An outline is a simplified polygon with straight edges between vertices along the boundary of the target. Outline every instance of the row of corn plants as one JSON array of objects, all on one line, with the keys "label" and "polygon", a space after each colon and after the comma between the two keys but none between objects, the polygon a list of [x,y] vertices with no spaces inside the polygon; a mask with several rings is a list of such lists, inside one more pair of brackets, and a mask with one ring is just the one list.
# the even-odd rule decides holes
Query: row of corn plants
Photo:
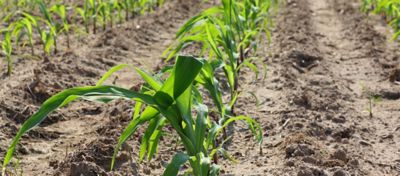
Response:
[{"label": "row of corn plants", "polygon": [[372,12],[372,13],[384,16],[389,25],[393,28],[394,32],[392,39],[397,39],[400,34],[400,1],[398,0],[362,0],[362,10],[367,13]]},{"label": "row of corn plants", "polygon": [[233,122],[238,121],[243,121],[247,123],[250,129],[255,136],[258,142],[262,142],[262,130],[258,123],[250,117],[244,116],[235,116],[226,121],[222,124],[212,121],[209,115],[208,107],[203,103],[203,96],[199,90],[204,83],[216,79],[208,74],[211,66],[206,60],[197,58],[190,56],[177,56],[176,62],[172,69],[167,70],[168,78],[162,81],[159,76],[150,74],[138,68],[134,68],[146,83],[142,87],[140,91],[134,91],[127,89],[110,85],[103,85],[103,82],[114,72],[129,65],[120,65],[113,68],[94,86],[78,87],[65,90],[53,96],[44,102],[40,109],[32,116],[25,121],[12,142],[5,156],[3,163],[3,176],[7,173],[6,169],[11,160],[18,143],[23,135],[43,121],[49,113],[74,101],[79,98],[89,101],[106,103],[116,99],[124,99],[136,102],[134,108],[134,113],[131,121],[122,133],[117,143],[110,168],[114,167],[115,159],[118,153],[119,148],[131,137],[138,127],[147,123],[147,127],[142,139],[139,154],[139,161],[143,161],[146,157],[149,161],[156,154],[160,138],[163,133],[163,126],[169,124],[180,137],[180,142],[186,151],[175,154],[170,163],[166,168],[164,172],[165,176],[177,175],[182,165],[189,163],[191,167],[186,173],[198,176],[219,175],[219,166],[212,162],[212,158],[219,153],[229,157],[222,145],[215,145],[215,141],[223,129]]},{"label": "row of corn plants", "polygon": [[[235,114],[234,110],[236,101],[239,94],[239,79],[242,67],[247,67],[251,69],[258,75],[260,71],[257,66],[257,58],[250,56],[252,51],[257,51],[258,40],[263,38],[259,35],[266,34],[268,41],[270,37],[269,27],[271,26],[270,13],[271,9],[278,3],[273,0],[222,0],[222,5],[213,7],[194,17],[184,24],[177,34],[175,44],[171,45],[164,53],[167,60],[179,53],[189,45],[201,43],[201,55],[208,59],[212,66],[210,69],[210,74],[214,75],[219,72],[223,73],[230,91],[230,99],[225,102],[222,100],[219,86],[215,85],[207,87],[212,96],[214,103],[218,108],[219,115],[222,123],[231,115]],[[217,79],[211,84],[219,84]]]},{"label": "row of corn plants", "polygon": [[[164,0],[84,0],[81,5],[71,6],[56,2],[54,5],[48,6],[41,0],[27,0],[23,1],[0,1],[4,9],[10,12],[3,17],[2,21],[6,24],[6,28],[0,30],[3,35],[2,49],[8,63],[7,75],[10,75],[12,71],[12,54],[22,46],[30,45],[31,55],[35,56],[34,48],[36,38],[42,45],[44,57],[50,56],[53,48],[54,53],[58,52],[57,38],[62,34],[66,36],[66,45],[69,50],[70,47],[70,34],[73,30],[76,32],[81,32],[79,23],[83,23],[85,33],[89,33],[89,25],[92,25],[92,32],[96,33],[98,27],[102,27],[104,31],[108,26],[113,27],[116,22],[120,23],[124,21],[123,14],[125,12],[125,21],[131,17],[142,14],[162,4]],[[35,9],[38,9],[39,14],[35,14]],[[29,14],[28,11],[34,11]]]},{"label": "row of corn plants", "polygon": [[[259,36],[263,33],[268,35],[269,13],[274,1],[250,0],[223,0],[222,5],[210,8],[188,21],[177,34],[178,41],[166,51],[169,59],[176,58],[174,67],[166,67],[156,74],[152,74],[130,65],[119,65],[112,68],[103,76],[95,86],[78,87],[65,90],[53,96],[43,103],[39,111],[25,121],[12,142],[5,156],[3,164],[3,174],[7,173],[6,169],[21,138],[24,134],[42,122],[49,113],[78,99],[106,103],[116,99],[124,99],[137,102],[133,108],[134,112],[131,121],[122,133],[115,148],[110,168],[113,169],[118,152],[122,145],[135,133],[136,129],[143,125],[148,125],[142,137],[139,153],[139,161],[151,160],[157,152],[158,145],[165,126],[170,125],[180,138],[180,142],[185,150],[174,155],[170,163],[164,171],[164,175],[177,175],[186,162],[192,167],[184,173],[199,176],[219,175],[219,167],[215,158],[219,155],[232,159],[223,146],[228,137],[223,135],[221,142],[221,134],[232,122],[241,121],[246,123],[260,145],[263,140],[263,131],[259,124],[252,118],[232,112],[234,105],[239,94],[238,87],[238,77],[240,73],[240,68],[246,66],[258,72],[255,59],[249,56],[252,50],[256,50]],[[134,70],[146,81],[138,92],[111,85],[104,85],[105,81],[115,72],[126,67]],[[183,48],[193,42],[200,42],[202,46],[201,50],[204,56],[200,58],[191,56],[183,56],[178,54]],[[212,99],[221,119],[217,120],[210,115],[212,110],[204,101],[205,96]],[[228,80],[230,98],[229,102],[224,102],[222,83],[223,79]],[[222,77],[218,76],[219,72],[223,73]]]},{"label": "row of corn plants", "polygon": [[0,0],[0,7],[1,13],[7,13],[12,12],[16,10],[22,10],[20,9],[29,10],[33,10],[35,2],[35,0]]}]

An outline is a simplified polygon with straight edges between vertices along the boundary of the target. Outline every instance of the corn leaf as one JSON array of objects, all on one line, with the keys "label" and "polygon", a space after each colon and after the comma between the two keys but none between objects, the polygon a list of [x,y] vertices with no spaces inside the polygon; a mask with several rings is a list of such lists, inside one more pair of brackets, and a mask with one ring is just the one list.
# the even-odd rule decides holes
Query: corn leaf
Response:
[{"label": "corn leaf", "polygon": [[9,163],[15,150],[15,148],[23,134],[24,134],[34,127],[41,123],[45,119],[47,115],[55,110],[62,105],[65,105],[65,101],[71,96],[77,96],[88,99],[98,102],[107,102],[110,100],[119,98],[134,99],[145,102],[145,103],[150,105],[154,105],[153,98],[152,100],[151,96],[135,92],[121,88],[112,86],[90,86],[86,87],[80,87],[68,89],[61,92],[53,96],[44,102],[40,109],[32,116],[25,121],[14,138],[8,150],[3,162],[3,171]]},{"label": "corn leaf", "polygon": [[181,166],[189,160],[189,156],[185,154],[181,153],[177,153],[179,154],[175,154],[172,160],[168,165],[166,169],[163,174],[163,176],[169,176],[178,175],[179,169],[180,171]]}]

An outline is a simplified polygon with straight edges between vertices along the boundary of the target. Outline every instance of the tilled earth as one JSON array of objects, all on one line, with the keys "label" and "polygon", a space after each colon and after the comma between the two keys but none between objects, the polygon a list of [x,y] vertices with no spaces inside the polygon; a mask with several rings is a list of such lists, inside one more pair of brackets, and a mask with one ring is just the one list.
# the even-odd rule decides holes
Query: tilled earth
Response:
[{"label": "tilled earth", "polygon": [[[238,112],[253,117],[262,124],[265,139],[261,147],[256,145],[244,124],[237,123],[228,131],[233,138],[226,146],[238,162],[222,161],[222,175],[250,175],[345,176],[349,175],[372,176],[379,175],[396,176],[400,174],[400,72],[398,44],[390,40],[390,31],[379,16],[368,16],[360,12],[359,0],[287,0],[281,6],[274,19],[272,44],[263,39],[256,54],[267,66],[267,79],[255,79],[255,75],[246,69],[241,80],[242,95],[238,103]],[[186,20],[210,5],[196,0],[173,0],[154,12],[134,19],[116,28],[85,37],[75,41],[72,49],[63,51],[48,61],[18,60],[15,74],[11,77],[1,76],[0,117],[0,159],[4,156],[5,150],[22,122],[37,110],[41,103],[47,98],[63,89],[75,86],[93,85],[108,68],[120,63],[134,64],[150,70],[156,70],[162,63],[160,57],[163,51],[173,40],[175,32]],[[109,172],[110,159],[118,136],[129,121],[132,104],[122,100],[105,105],[82,102],[77,102],[54,113],[39,127],[25,135],[15,154],[22,162],[18,169],[22,169],[24,175],[160,175],[173,154],[181,148],[176,145],[177,136],[172,133],[162,139],[157,157],[149,162],[137,163],[137,153],[142,129],[123,147],[114,172]],[[116,84],[133,89],[142,82],[133,71],[126,70],[113,79]],[[372,113],[368,110],[372,96],[381,96],[381,101],[372,103]]]}]

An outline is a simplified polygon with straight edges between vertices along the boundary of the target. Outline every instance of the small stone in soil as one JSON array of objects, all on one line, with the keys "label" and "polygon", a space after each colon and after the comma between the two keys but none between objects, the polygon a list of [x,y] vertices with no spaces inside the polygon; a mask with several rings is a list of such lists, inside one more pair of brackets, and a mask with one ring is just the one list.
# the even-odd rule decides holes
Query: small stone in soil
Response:
[{"label": "small stone in soil", "polygon": [[289,160],[284,164],[289,167],[293,167],[295,164],[293,160],[291,159]]},{"label": "small stone in soil", "polygon": [[331,120],[335,123],[345,123],[346,121],[345,117],[344,116],[340,116],[336,118],[334,118]]},{"label": "small stone in soil", "polygon": [[342,149],[337,149],[339,150],[336,150],[332,156],[332,158],[337,159],[342,161],[347,162],[348,158],[347,157],[347,152]]},{"label": "small stone in soil", "polygon": [[349,176],[349,175],[346,171],[342,170],[337,170],[339,171],[334,172],[333,176]]},{"label": "small stone in soil", "polygon": [[313,174],[310,170],[306,169],[302,170],[300,170],[297,175],[298,176],[313,176]]},{"label": "small stone in soil", "polygon": [[357,159],[353,159],[349,161],[349,164],[353,167],[358,167],[359,165],[359,161]]},{"label": "small stone in soil", "polygon": [[308,145],[304,144],[292,144],[286,148],[286,156],[289,157],[304,156],[308,156],[314,154],[314,151]]},{"label": "small stone in soil", "polygon": [[143,169],[143,172],[148,175],[152,174],[151,173],[151,172],[150,168],[147,167]]},{"label": "small stone in soil", "polygon": [[316,164],[318,161],[313,157],[307,156],[302,159],[305,163]]}]

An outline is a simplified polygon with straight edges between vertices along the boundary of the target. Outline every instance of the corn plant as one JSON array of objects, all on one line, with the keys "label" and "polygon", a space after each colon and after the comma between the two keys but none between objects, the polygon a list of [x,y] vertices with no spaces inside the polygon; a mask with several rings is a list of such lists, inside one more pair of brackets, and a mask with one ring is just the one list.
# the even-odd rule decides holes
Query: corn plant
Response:
[{"label": "corn plant", "polygon": [[13,41],[15,42],[15,46],[16,46],[15,50],[19,50],[20,42],[22,39],[24,35],[23,28],[24,30],[23,26],[18,23],[18,21],[16,22],[10,23],[12,24],[8,27],[8,31],[11,31],[11,38],[15,39]]},{"label": "corn plant", "polygon": [[86,33],[89,33],[89,24],[91,19],[92,21],[93,26],[92,30],[94,34],[96,33],[97,19],[97,4],[96,0],[85,0],[84,3],[83,8],[77,7],[76,6],[75,10],[79,15],[83,21],[85,27]]},{"label": "corn plant", "polygon": [[45,54],[45,58],[51,54],[51,47],[54,45],[55,41],[53,37],[53,36],[50,31],[46,30],[40,30],[39,33],[41,41],[43,45],[43,50]]},{"label": "corn plant", "polygon": [[[118,2],[118,0],[109,0],[108,3],[107,8],[110,20],[110,27],[113,28],[114,21],[115,17],[114,16],[116,11],[120,11],[119,9],[121,8]],[[119,13],[116,14],[119,15]]]},{"label": "corn plant", "polygon": [[[34,47],[33,36],[34,30],[35,28],[38,33],[39,31],[40,39],[42,40],[43,46],[43,51],[46,51],[46,48],[48,48],[53,44],[45,39],[43,41],[43,38],[42,30],[38,21],[35,17],[27,13],[22,13],[23,17],[18,23],[25,28],[26,33],[28,37],[28,39],[31,49],[31,54],[34,55],[35,55],[34,51]],[[46,47],[46,45],[50,45],[48,46]],[[48,37],[43,37],[45,38],[47,38]]]},{"label": "corn plant", "polygon": [[392,38],[395,39],[400,35],[400,1],[396,0],[363,0],[362,3],[361,9],[365,12],[372,12],[372,13],[381,15],[385,16],[386,20],[389,24],[394,30],[394,34]]},{"label": "corn plant", "polygon": [[47,25],[45,26],[49,29],[47,31],[38,29],[41,27],[37,27],[41,37],[42,42],[44,46],[44,51],[48,54],[50,53],[50,49],[53,44],[54,48],[54,53],[58,53],[57,40],[58,34],[61,29],[60,25],[54,21],[52,16],[48,9],[42,0],[37,0],[37,5],[38,3],[40,11],[43,15],[44,17],[43,19],[39,18]]},{"label": "corn plant", "polygon": [[37,24],[36,20],[34,18],[28,14],[24,13],[24,17],[25,16],[20,22],[19,20],[20,25],[22,25],[25,29],[31,49],[31,55],[35,55],[34,51],[33,34],[33,27],[38,25]]},{"label": "corn plant", "polygon": [[14,22],[10,22],[10,25],[8,26],[8,30],[11,31],[11,37],[14,38],[15,44],[18,48],[20,42],[23,38],[25,36],[29,37],[28,38],[28,42],[31,48],[31,55],[34,55],[33,37],[34,31],[34,27],[37,26],[37,22],[35,18],[32,16],[24,12],[20,13],[17,13],[20,17],[16,20]]},{"label": "corn plant", "polygon": [[110,19],[110,14],[108,10],[110,8],[108,7],[110,4],[101,0],[100,0],[98,4],[97,10],[98,14],[98,18],[99,18],[103,28],[103,30],[106,30],[107,22],[108,19]]},{"label": "corn plant", "polygon": [[382,101],[382,100],[381,96],[377,95],[374,95],[370,94],[368,98],[369,99],[368,104],[368,106],[367,111],[368,111],[371,118],[373,117],[373,111],[374,113],[373,109],[374,105],[378,104],[377,103]]},{"label": "corn plant", "polygon": [[124,7],[123,3],[118,0],[116,0],[115,6],[114,6],[117,11],[117,15],[118,21],[119,24],[123,22],[124,21],[124,17],[123,15],[124,11]]},{"label": "corn plant", "polygon": [[135,110],[132,120],[122,133],[116,146],[111,164],[111,169],[114,167],[115,159],[121,146],[136,130],[140,126],[148,122],[148,128],[143,136],[138,159],[143,160],[146,155],[149,160],[156,152],[163,126],[167,124],[171,125],[180,138],[185,150],[185,153],[178,153],[173,157],[171,162],[166,168],[164,172],[165,176],[177,175],[182,165],[188,162],[192,169],[187,172],[197,176],[219,175],[219,167],[211,162],[211,158],[219,152],[226,153],[222,147],[216,147],[213,143],[223,128],[227,127],[231,123],[235,121],[240,120],[247,122],[252,132],[257,135],[258,141],[262,135],[260,126],[252,119],[248,117],[242,116],[233,117],[222,124],[212,123],[208,116],[208,109],[202,102],[202,96],[193,83],[196,79],[201,80],[198,76],[202,72],[204,63],[200,60],[190,56],[178,56],[176,62],[167,79],[163,81],[137,68],[136,70],[146,82],[146,88],[138,92],[114,86],[101,85],[111,74],[124,66],[117,66],[113,68],[94,86],[72,88],[59,93],[49,98],[35,114],[26,120],[11,143],[3,162],[3,173],[10,162],[16,147],[23,134],[39,124],[46,116],[57,108],[64,106],[79,98],[91,101],[107,103],[115,99],[124,99],[136,101]]},{"label": "corn plant", "polygon": [[123,0],[122,3],[123,6],[122,6],[125,11],[125,20],[128,21],[129,19],[129,15],[131,12],[132,10],[133,12],[134,3],[135,3],[134,1],[136,0]]},{"label": "corn plant", "polygon": [[90,10],[90,14],[92,19],[93,29],[93,34],[96,34],[97,22],[97,17],[98,13],[97,4],[96,0],[86,0],[86,2]]},{"label": "corn plant", "polygon": [[35,0],[18,0],[18,5],[19,7],[23,7],[24,9],[28,9],[33,10],[35,7]]},{"label": "corn plant", "polygon": [[140,7],[140,9],[135,9],[135,7],[133,7],[134,12],[131,13],[137,13],[142,14],[147,11],[151,11],[154,6],[155,4],[156,6],[156,2],[153,0],[137,0],[137,5],[134,5]]},{"label": "corn plant", "polygon": [[66,36],[67,36],[67,48],[70,48],[70,39],[69,35],[70,29],[70,25],[68,21],[67,13],[66,9],[68,8],[65,5],[57,4],[50,8],[50,11],[56,14],[61,18],[62,24],[62,31],[64,31]]},{"label": "corn plant", "polygon": [[16,0],[12,1],[8,0],[1,0],[0,3],[0,8],[1,12],[6,12],[6,13],[14,11],[32,11],[35,7],[35,0]]},{"label": "corn plant", "polygon": [[13,49],[11,41],[11,33],[10,31],[6,31],[5,33],[4,31],[4,40],[2,42],[2,48],[4,55],[5,53],[7,64],[7,75],[11,75],[13,68],[12,54],[12,49]]},{"label": "corn plant", "polygon": [[75,7],[75,9],[76,13],[80,16],[84,24],[85,29],[86,33],[89,33],[89,23],[91,14],[90,13],[89,7],[87,1],[85,1],[83,8],[79,7]]},{"label": "corn plant", "polygon": [[163,3],[164,5],[164,0],[157,0],[157,4],[156,2],[157,7],[160,7]]},{"label": "corn plant", "polygon": [[[238,1],[234,0],[222,0],[222,6],[213,7],[206,10],[191,19],[181,27],[177,34],[177,42],[165,51],[163,55],[167,55],[167,60],[173,57],[189,44],[194,43],[202,43],[201,54],[206,56],[215,63],[218,63],[213,72],[223,71],[229,87],[231,95],[229,102],[217,105],[224,106],[224,108],[219,108],[221,116],[226,113],[221,111],[224,109],[229,113],[234,114],[234,107],[239,91],[239,85],[238,78],[240,73],[240,69],[244,67],[248,67],[258,74],[258,69],[255,64],[256,60],[254,57],[247,57],[251,49],[256,50],[257,44],[256,40],[261,32],[265,32],[269,37],[269,32],[267,27],[269,19],[269,9],[272,7],[273,1],[249,0]],[[223,115],[221,118],[226,119]]]}]

